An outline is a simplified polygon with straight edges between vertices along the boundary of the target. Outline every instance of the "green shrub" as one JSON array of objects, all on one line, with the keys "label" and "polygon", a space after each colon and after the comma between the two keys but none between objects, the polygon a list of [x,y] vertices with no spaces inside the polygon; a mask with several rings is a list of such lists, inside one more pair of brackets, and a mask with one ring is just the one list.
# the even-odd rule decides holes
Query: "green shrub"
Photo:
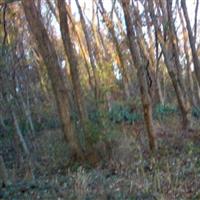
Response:
[{"label": "green shrub", "polygon": [[87,141],[91,144],[93,144],[99,141],[102,137],[102,134],[103,136],[101,129],[102,131],[102,127],[99,124],[91,122],[92,121],[88,121],[86,127],[87,131],[86,129],[87,133]]},{"label": "green shrub", "polygon": [[121,104],[119,103],[114,103],[110,112],[109,113],[109,117],[112,121],[116,123],[125,122],[132,123],[138,121],[142,119],[142,115],[135,111],[132,111],[130,106]]},{"label": "green shrub", "polygon": [[102,117],[102,113],[100,111],[94,110],[90,110],[92,111],[88,112],[88,116],[90,121],[97,124],[100,122],[100,118]]},{"label": "green shrub", "polygon": [[200,107],[193,107],[192,110],[192,116],[198,119],[200,118]]},{"label": "green shrub", "polygon": [[175,106],[169,104],[161,105],[163,104],[158,104],[155,109],[153,113],[154,118],[157,119],[161,119],[161,120],[165,117],[167,117],[175,113],[177,113],[178,110],[177,109]]}]

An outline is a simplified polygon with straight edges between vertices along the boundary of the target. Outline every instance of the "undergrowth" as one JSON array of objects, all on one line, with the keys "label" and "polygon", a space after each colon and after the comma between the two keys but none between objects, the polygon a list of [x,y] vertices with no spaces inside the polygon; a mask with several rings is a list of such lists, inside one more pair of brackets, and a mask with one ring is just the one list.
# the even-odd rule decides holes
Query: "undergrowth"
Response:
[{"label": "undergrowth", "polygon": [[[96,200],[106,199],[127,200],[138,199],[144,200],[156,199],[160,200],[187,199],[197,200],[200,199],[200,151],[199,147],[200,143],[200,135],[199,131],[188,133],[184,136],[178,126],[178,120],[176,116],[160,119],[156,130],[158,138],[158,151],[153,155],[149,152],[147,138],[143,125],[137,121],[134,125],[110,122],[105,114],[100,124],[96,123],[87,124],[87,128],[90,133],[90,138],[95,147],[101,154],[101,160],[96,166],[82,165],[78,163],[69,164],[68,150],[62,134],[59,130],[52,130],[40,132],[32,142],[32,153],[34,160],[34,166],[35,180],[27,180],[24,172],[23,163],[13,172],[12,165],[8,165],[8,160],[5,156],[6,167],[7,166],[12,184],[0,190],[0,199],[64,199]],[[164,107],[164,111],[158,109],[158,112],[171,113],[175,111]]]}]

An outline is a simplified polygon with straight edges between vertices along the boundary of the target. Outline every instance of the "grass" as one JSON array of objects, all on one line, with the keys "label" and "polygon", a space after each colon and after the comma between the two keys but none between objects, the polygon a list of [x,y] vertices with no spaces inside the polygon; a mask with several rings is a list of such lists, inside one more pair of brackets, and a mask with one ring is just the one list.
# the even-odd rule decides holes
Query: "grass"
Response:
[{"label": "grass", "polygon": [[[196,132],[184,134],[181,131],[177,117],[170,117],[156,124],[156,130],[158,137],[158,143],[159,149],[155,155],[151,155],[148,149],[148,144],[143,126],[142,124],[126,125],[118,125],[112,127],[112,137],[109,138],[110,146],[109,152],[101,152],[105,154],[109,153],[109,157],[105,155],[105,159],[95,167],[85,167],[78,165],[68,167],[67,147],[63,141],[63,136],[59,130],[47,131],[41,132],[33,142],[33,149],[32,153],[35,159],[35,172],[36,180],[32,182],[25,180],[23,167],[17,169],[17,173],[20,174],[17,181],[6,188],[0,189],[0,195],[4,199],[75,199],[99,200],[110,199],[122,200],[128,199],[132,200],[137,199],[145,200],[158,199],[158,200],[189,199],[197,200],[200,199],[200,132]],[[102,147],[97,142],[96,147]]]}]

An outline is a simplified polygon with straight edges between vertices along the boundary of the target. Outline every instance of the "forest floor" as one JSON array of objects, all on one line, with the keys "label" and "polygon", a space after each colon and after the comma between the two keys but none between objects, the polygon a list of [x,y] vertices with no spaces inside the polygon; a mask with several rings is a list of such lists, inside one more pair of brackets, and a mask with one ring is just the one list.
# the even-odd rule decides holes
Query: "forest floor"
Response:
[{"label": "forest floor", "polygon": [[123,200],[127,199],[134,200],[151,200],[155,199],[162,200],[174,200],[181,199],[200,200],[200,132],[198,122],[195,125],[195,130],[191,132],[182,131],[179,123],[177,117],[171,117],[161,121],[156,121],[156,130],[158,138],[158,150],[154,155],[150,154],[144,128],[142,124],[128,125],[121,124],[116,126],[112,133],[117,133],[111,140],[113,144],[110,150],[110,156],[106,158],[95,167],[74,165],[69,168],[66,163],[70,163],[67,159],[67,149],[62,136],[59,130],[51,130],[38,133],[31,142],[34,161],[34,170],[35,180],[31,180],[30,174],[30,170],[27,170],[26,161],[20,157],[20,164],[16,164],[17,155],[12,155],[12,145],[8,142],[3,144],[6,165],[8,169],[9,177],[12,181],[10,185],[0,188],[0,199],[25,200],[65,199],[92,200],[107,200],[112,199]]}]

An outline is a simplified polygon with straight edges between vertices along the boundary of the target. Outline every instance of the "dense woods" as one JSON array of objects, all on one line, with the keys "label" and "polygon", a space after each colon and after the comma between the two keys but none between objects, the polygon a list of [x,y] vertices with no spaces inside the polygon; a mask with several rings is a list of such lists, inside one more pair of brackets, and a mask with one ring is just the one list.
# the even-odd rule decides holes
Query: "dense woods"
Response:
[{"label": "dense woods", "polygon": [[0,163],[0,199],[200,199],[200,38],[200,31],[199,0],[134,0],[0,0]]}]

